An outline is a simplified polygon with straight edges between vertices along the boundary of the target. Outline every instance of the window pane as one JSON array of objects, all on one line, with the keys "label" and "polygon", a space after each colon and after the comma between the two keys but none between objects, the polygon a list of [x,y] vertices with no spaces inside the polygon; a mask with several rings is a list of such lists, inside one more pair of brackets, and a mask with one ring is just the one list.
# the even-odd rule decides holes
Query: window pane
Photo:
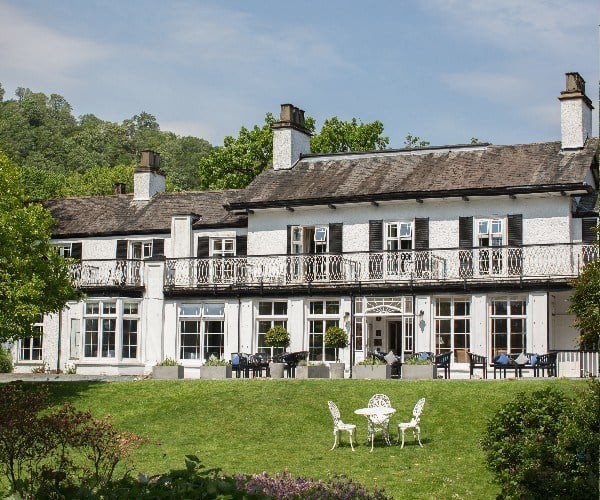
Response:
[{"label": "window pane", "polygon": [[324,242],[326,241],[327,233],[327,229],[323,227],[320,227],[315,229],[315,234],[314,238],[315,242]]},{"label": "window pane", "polygon": [[182,316],[200,316],[200,305],[196,304],[181,304],[179,308],[179,314]]},{"label": "window pane", "polygon": [[470,313],[470,303],[468,302],[455,301],[454,306],[454,312],[455,316],[468,316]]},{"label": "window pane", "polygon": [[138,313],[138,308],[139,304],[137,303],[125,303],[124,306],[124,314],[129,315],[137,315]]},{"label": "window pane", "polygon": [[122,339],[122,357],[130,359],[137,357],[137,333],[138,321],[134,319],[130,319],[128,320],[123,320],[122,326],[123,330]]},{"label": "window pane", "polygon": [[524,315],[525,313],[525,301],[511,301],[510,303],[510,307],[511,315]]},{"label": "window pane", "polygon": [[449,300],[438,299],[436,302],[436,315],[439,316],[450,316],[451,314],[451,301]]},{"label": "window pane", "polygon": [[486,220],[482,221],[479,221],[478,226],[478,234],[483,235],[489,234],[488,233],[488,221]]},{"label": "window pane", "polygon": [[495,315],[506,315],[507,313],[507,302],[505,301],[493,301],[492,306],[492,314]]},{"label": "window pane", "polygon": [[103,303],[103,314],[116,314],[116,303],[114,302],[107,302]]},{"label": "window pane", "polygon": [[492,223],[492,233],[496,233],[495,234],[503,232],[502,231],[502,221],[500,220],[493,220]]},{"label": "window pane", "polygon": [[323,302],[321,301],[311,301],[310,304],[310,314],[317,315],[323,314]]},{"label": "window pane", "polygon": [[115,358],[115,335],[116,319],[103,319],[102,324],[102,352],[101,356],[104,357]]},{"label": "window pane", "polygon": [[274,305],[274,314],[277,315],[287,315],[287,302],[275,302]]},{"label": "window pane", "polygon": [[98,319],[86,319],[85,322],[84,350],[84,357],[97,357],[98,353],[98,325],[99,327]]},{"label": "window pane", "polygon": [[272,315],[272,302],[259,302],[258,310],[258,314],[262,316],[268,316]]},{"label": "window pane", "polygon": [[204,309],[204,314],[208,316],[223,316],[224,314],[224,304],[222,303],[217,303],[215,304],[205,304]]},{"label": "window pane", "polygon": [[447,319],[448,320],[444,320],[438,319],[440,320],[436,320],[436,333],[451,333],[451,320]]},{"label": "window pane", "polygon": [[99,304],[97,303],[91,302],[87,302],[86,305],[86,314],[98,314],[99,312]]},{"label": "window pane", "polygon": [[224,350],[224,321],[206,321],[205,324],[204,349],[204,359],[208,359],[212,355],[218,358],[222,357]]},{"label": "window pane", "polygon": [[398,229],[396,224],[392,223],[391,223],[387,225],[387,234],[388,238],[397,238],[398,234]]},{"label": "window pane", "polygon": [[412,224],[410,223],[402,223],[400,226],[400,237],[409,237],[411,236],[411,232]]},{"label": "window pane", "polygon": [[327,301],[326,304],[326,314],[339,314],[339,302],[337,301]]},{"label": "window pane", "polygon": [[497,318],[492,320],[492,333],[507,333],[507,325],[508,327],[507,320],[504,318]]}]

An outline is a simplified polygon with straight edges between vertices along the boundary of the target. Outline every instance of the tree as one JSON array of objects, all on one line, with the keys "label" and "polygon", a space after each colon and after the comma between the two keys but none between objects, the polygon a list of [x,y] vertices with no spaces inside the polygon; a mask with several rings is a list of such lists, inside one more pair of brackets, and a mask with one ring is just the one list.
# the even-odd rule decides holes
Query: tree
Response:
[{"label": "tree", "polygon": [[[237,138],[227,136],[222,147],[215,147],[210,155],[200,160],[199,171],[202,189],[244,188],[259,174],[272,163],[273,134],[272,129],[275,119],[271,113],[267,113],[264,124],[250,129],[242,127]],[[311,138],[311,153],[331,153],[380,149],[387,146],[390,138],[382,136],[383,126],[382,122],[360,123],[354,118],[348,123],[334,117],[325,121],[320,132]],[[314,119],[307,116],[305,123],[306,128],[312,132],[316,129]]]},{"label": "tree", "polygon": [[214,148],[210,155],[200,160],[199,165],[199,174],[202,189],[215,189],[242,188],[246,186],[272,162],[272,126],[276,121],[271,113],[267,113],[264,124],[260,128],[257,124],[251,129],[241,128],[237,138],[230,136],[225,137],[223,146]]},{"label": "tree", "polygon": [[68,300],[77,298],[77,294],[72,285],[67,261],[60,256],[50,241],[54,221],[49,212],[37,203],[26,203],[24,191],[19,171],[4,154],[0,154],[0,184],[3,188],[0,194],[0,281],[0,341],[7,341],[32,336],[34,332],[33,325],[42,314],[54,313],[62,309]]},{"label": "tree", "polygon": [[580,332],[580,336],[577,341],[582,349],[597,349],[600,344],[600,255],[596,249],[597,258],[587,263],[578,278],[573,281],[573,293],[570,299],[570,311],[576,315],[576,319],[574,325]]},{"label": "tree", "polygon": [[361,151],[369,151],[379,149],[383,149],[388,146],[389,138],[381,135],[384,129],[383,124],[378,120],[368,123],[358,122],[356,118],[352,118],[350,122],[341,121],[336,117],[325,120],[320,132],[311,138],[311,152],[316,153],[331,153]]},{"label": "tree", "polygon": [[413,136],[410,133],[405,137],[404,146],[405,149],[413,149],[419,147],[426,147],[430,145],[430,141],[423,140],[417,136]]}]

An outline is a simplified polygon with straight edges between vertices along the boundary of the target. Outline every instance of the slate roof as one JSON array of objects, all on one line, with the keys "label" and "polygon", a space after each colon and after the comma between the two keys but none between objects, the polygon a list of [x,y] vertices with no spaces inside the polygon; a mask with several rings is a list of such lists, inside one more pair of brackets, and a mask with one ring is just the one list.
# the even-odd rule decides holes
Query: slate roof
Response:
[{"label": "slate roof", "polygon": [[171,216],[195,214],[199,217],[193,224],[194,229],[218,227],[245,227],[247,223],[245,216],[228,212],[223,206],[238,192],[235,190],[174,193],[158,193],[150,201],[133,201],[133,194],[125,195],[85,197],[45,200],[41,203],[50,210],[57,223],[53,238],[139,234],[151,234],[171,233]]},{"label": "slate roof", "polygon": [[230,203],[230,209],[245,209],[301,205],[317,205],[348,202],[472,195],[515,194],[531,192],[582,191],[593,192],[597,187],[587,185],[584,181],[595,161],[594,157],[599,139],[589,139],[582,150],[562,152],[560,142],[502,146],[487,145],[469,146],[452,146],[415,150],[398,150],[330,155],[308,155],[300,159],[292,169],[276,171],[270,168],[258,176],[238,198]]}]

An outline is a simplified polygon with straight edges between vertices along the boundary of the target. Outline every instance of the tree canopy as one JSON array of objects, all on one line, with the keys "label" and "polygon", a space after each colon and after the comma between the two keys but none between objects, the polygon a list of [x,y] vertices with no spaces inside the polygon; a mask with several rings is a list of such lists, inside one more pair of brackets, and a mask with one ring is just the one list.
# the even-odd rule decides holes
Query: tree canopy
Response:
[{"label": "tree canopy", "polygon": [[[276,120],[271,113],[267,113],[263,126],[255,126],[251,129],[241,128],[237,138],[227,136],[222,147],[216,147],[211,154],[201,159],[199,165],[199,173],[202,189],[244,188],[259,174],[272,163],[273,145],[273,136],[272,127]],[[382,135],[384,128],[380,121],[365,123],[360,122],[354,118],[347,122],[334,117],[325,121],[320,131],[310,138],[311,153],[332,153],[381,149],[387,147],[390,139]],[[305,123],[306,128],[314,134],[315,128],[315,120],[307,116]]]},{"label": "tree canopy", "polygon": [[586,264],[578,278],[573,281],[573,293],[570,299],[570,311],[576,315],[576,319],[574,325],[580,332],[580,336],[578,342],[581,348],[586,349],[598,349],[600,342],[600,258],[596,258]]},{"label": "tree canopy", "polygon": [[[189,136],[181,137],[171,132],[161,131],[155,116],[143,111],[120,124],[102,120],[92,114],[87,114],[74,118],[70,104],[61,96],[57,94],[48,95],[20,87],[15,91],[16,99],[4,100],[4,91],[0,84],[0,148],[11,160],[25,170],[25,187],[29,198],[43,198],[112,193],[114,187],[98,178],[99,173],[112,180],[118,176],[110,171],[115,168],[120,172],[126,167],[132,168],[138,163],[141,150],[150,149],[161,152],[161,166],[167,177],[167,188],[173,190],[191,190],[200,188],[200,180],[197,174],[197,166],[200,159],[211,151],[212,147],[206,140]],[[103,186],[100,191],[97,186],[85,184],[87,180]],[[128,183],[128,177],[120,178],[116,181]],[[36,178],[41,182],[29,182]]]},{"label": "tree canopy", "polygon": [[26,203],[24,190],[19,171],[4,154],[0,154],[0,184],[3,188],[0,192],[0,279],[0,341],[13,340],[33,335],[33,325],[42,314],[56,312],[62,309],[68,300],[76,298],[77,294],[72,285],[67,261],[60,255],[50,242],[54,222],[48,210],[36,203]]}]

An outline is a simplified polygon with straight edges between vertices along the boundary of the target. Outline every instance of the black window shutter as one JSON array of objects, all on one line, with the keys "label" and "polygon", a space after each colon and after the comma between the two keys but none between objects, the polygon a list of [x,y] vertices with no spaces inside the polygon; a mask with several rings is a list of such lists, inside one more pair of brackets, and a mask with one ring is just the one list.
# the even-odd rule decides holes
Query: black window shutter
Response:
[{"label": "black window shutter", "polygon": [[343,249],[342,223],[329,223],[329,253],[342,253]]},{"label": "black window shutter", "polygon": [[197,257],[200,258],[204,258],[209,257],[209,245],[210,241],[209,237],[205,236],[199,236],[197,242]]},{"label": "black window shutter", "polygon": [[127,257],[127,240],[117,240],[116,251],[116,258],[119,259],[126,259]]},{"label": "black window shutter", "polygon": [[375,252],[382,251],[383,247],[383,220],[369,220],[369,252]]},{"label": "black window shutter", "polygon": [[523,236],[522,214],[513,214],[507,216],[507,221],[508,229],[507,227],[508,239],[508,246],[515,247],[522,246]]},{"label": "black window shutter", "polygon": [[415,250],[425,250],[429,249],[429,218],[415,218]]},{"label": "black window shutter", "polygon": [[470,215],[465,217],[459,217],[459,248],[473,248],[473,219]]},{"label": "black window shutter", "polygon": [[74,259],[81,260],[82,254],[82,243],[80,242],[73,242],[71,246],[71,257]]},{"label": "black window shutter", "polygon": [[153,239],[153,257],[164,257],[164,239]]},{"label": "black window shutter", "polygon": [[593,218],[582,218],[582,242],[588,244],[592,244],[597,240],[597,236],[595,231],[595,227],[597,223],[597,219]]},{"label": "black window shutter", "polygon": [[237,235],[236,238],[236,255],[239,256],[246,256],[247,254],[247,236],[245,235]]},{"label": "black window shutter", "polygon": [[287,254],[290,255],[291,253],[291,245],[292,245],[291,241],[292,231],[292,227],[291,225],[287,225]]}]

